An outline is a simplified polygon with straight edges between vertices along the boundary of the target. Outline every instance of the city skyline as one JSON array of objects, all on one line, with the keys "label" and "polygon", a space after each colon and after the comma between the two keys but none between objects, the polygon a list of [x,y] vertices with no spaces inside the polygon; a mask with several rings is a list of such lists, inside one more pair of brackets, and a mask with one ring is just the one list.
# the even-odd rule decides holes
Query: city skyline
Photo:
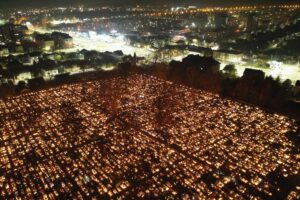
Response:
[{"label": "city skyline", "polygon": [[299,3],[300,1],[298,0],[276,1],[278,0],[246,0],[242,1],[236,0],[216,0],[212,1],[208,0],[41,0],[12,0],[8,2],[6,1],[0,1],[0,9],[5,8],[11,8],[34,7],[47,7],[70,6],[103,6],[107,5],[118,6],[131,6],[142,5],[157,6],[166,5],[181,6],[179,5],[185,6],[189,5],[202,6],[224,6],[247,5],[273,5],[293,3]]}]

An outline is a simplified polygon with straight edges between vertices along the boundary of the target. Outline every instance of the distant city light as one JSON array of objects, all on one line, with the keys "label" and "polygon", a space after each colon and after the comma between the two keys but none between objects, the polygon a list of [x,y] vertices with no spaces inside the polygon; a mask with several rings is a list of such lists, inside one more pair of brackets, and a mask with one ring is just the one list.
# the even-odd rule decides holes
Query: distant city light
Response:
[{"label": "distant city light", "polygon": [[115,34],[119,32],[118,31],[114,29],[110,31],[111,34]]}]

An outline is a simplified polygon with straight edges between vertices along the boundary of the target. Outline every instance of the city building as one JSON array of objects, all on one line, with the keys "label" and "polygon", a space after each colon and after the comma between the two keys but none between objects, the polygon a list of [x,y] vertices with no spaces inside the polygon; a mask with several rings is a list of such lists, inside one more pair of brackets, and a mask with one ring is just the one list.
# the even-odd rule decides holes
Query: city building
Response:
[{"label": "city building", "polygon": [[12,23],[8,23],[0,26],[0,42],[7,43],[12,43],[21,42],[23,37],[25,36],[28,29],[26,26],[11,24]]},{"label": "city building", "polygon": [[188,49],[189,51],[193,53],[193,52],[198,53],[202,56],[209,57],[213,57],[213,50],[210,48],[201,47],[195,46],[189,46]]},{"label": "city building", "polygon": [[237,51],[227,50],[216,50],[214,51],[213,52],[213,57],[218,60],[222,61],[226,61],[232,63],[240,63],[243,59],[244,55],[241,53]]},{"label": "city building", "polygon": [[7,46],[0,46],[0,56],[7,56],[9,54],[9,50]]},{"label": "city building", "polygon": [[244,80],[248,80],[253,83],[260,81],[263,81],[265,77],[265,73],[263,71],[254,69],[246,68],[244,72],[242,77]]},{"label": "city building", "polygon": [[57,32],[53,32],[51,35],[51,36],[54,41],[56,50],[57,49],[65,48],[69,48],[73,47],[73,38],[69,35],[65,33]]},{"label": "city building", "polygon": [[55,42],[53,38],[52,38],[50,34],[38,34],[37,36],[36,34],[35,40],[39,48],[44,51],[53,51],[55,48]]},{"label": "city building", "polygon": [[247,31],[253,31],[257,29],[258,24],[256,15],[254,13],[250,13],[247,17],[247,21],[246,26]]},{"label": "city building", "polygon": [[209,73],[218,73],[220,70],[220,62],[211,57],[207,57],[196,55],[190,55],[185,58],[182,59],[182,63],[187,66],[189,66],[194,68],[197,70]]},{"label": "city building", "polygon": [[214,28],[217,29],[222,29],[227,27],[228,23],[228,15],[225,13],[216,13],[214,16]]},{"label": "city building", "polygon": [[31,72],[22,72],[20,73],[16,76],[14,80],[14,84],[16,85],[21,81],[25,81],[25,82],[30,79],[34,78]]}]

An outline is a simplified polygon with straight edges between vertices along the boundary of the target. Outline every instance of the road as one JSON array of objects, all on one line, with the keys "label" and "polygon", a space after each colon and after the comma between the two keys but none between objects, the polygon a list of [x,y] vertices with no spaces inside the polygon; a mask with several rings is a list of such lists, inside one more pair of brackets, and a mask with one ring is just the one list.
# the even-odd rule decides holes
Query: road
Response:
[{"label": "road", "polygon": [[[147,47],[135,47],[130,45],[128,41],[121,35],[117,36],[103,35],[95,35],[92,37],[87,34],[89,33],[75,32],[68,32],[73,38],[74,44],[74,48],[63,50],[60,51],[68,52],[72,52],[84,49],[89,50],[96,50],[102,52],[108,51],[113,52],[113,51],[122,50],[124,54],[131,55],[135,53],[139,56],[145,57],[149,61],[154,60],[155,54],[152,50]],[[290,79],[294,83],[298,80],[300,80],[300,64],[298,63],[293,65],[291,64],[280,63],[280,65],[274,67],[268,68],[258,68],[254,66],[247,64],[237,63],[233,63],[237,67],[238,76],[242,76],[245,69],[248,68],[261,70],[265,72],[266,76],[271,76],[275,78],[279,77],[282,80]],[[59,31],[61,30],[54,30],[46,29],[39,27],[30,27],[32,31],[36,31],[44,33],[48,32]],[[181,59],[190,54],[198,54],[194,52],[187,51],[182,55],[171,59],[180,61]],[[232,63],[225,60],[220,60],[221,64],[221,69],[223,69],[225,65]],[[165,60],[168,62],[169,60]]]}]

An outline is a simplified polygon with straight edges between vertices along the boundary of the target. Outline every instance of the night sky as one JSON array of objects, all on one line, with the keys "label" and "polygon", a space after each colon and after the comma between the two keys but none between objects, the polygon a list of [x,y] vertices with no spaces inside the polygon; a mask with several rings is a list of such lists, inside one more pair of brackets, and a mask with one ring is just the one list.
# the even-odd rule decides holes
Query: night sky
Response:
[{"label": "night sky", "polygon": [[20,8],[25,7],[34,7],[57,6],[80,5],[92,6],[99,5],[134,5],[138,4],[155,5],[165,4],[176,5],[186,5],[209,6],[219,6],[242,5],[265,4],[272,4],[295,3],[300,3],[300,0],[0,0],[0,8],[4,9],[7,8],[16,7]]}]

